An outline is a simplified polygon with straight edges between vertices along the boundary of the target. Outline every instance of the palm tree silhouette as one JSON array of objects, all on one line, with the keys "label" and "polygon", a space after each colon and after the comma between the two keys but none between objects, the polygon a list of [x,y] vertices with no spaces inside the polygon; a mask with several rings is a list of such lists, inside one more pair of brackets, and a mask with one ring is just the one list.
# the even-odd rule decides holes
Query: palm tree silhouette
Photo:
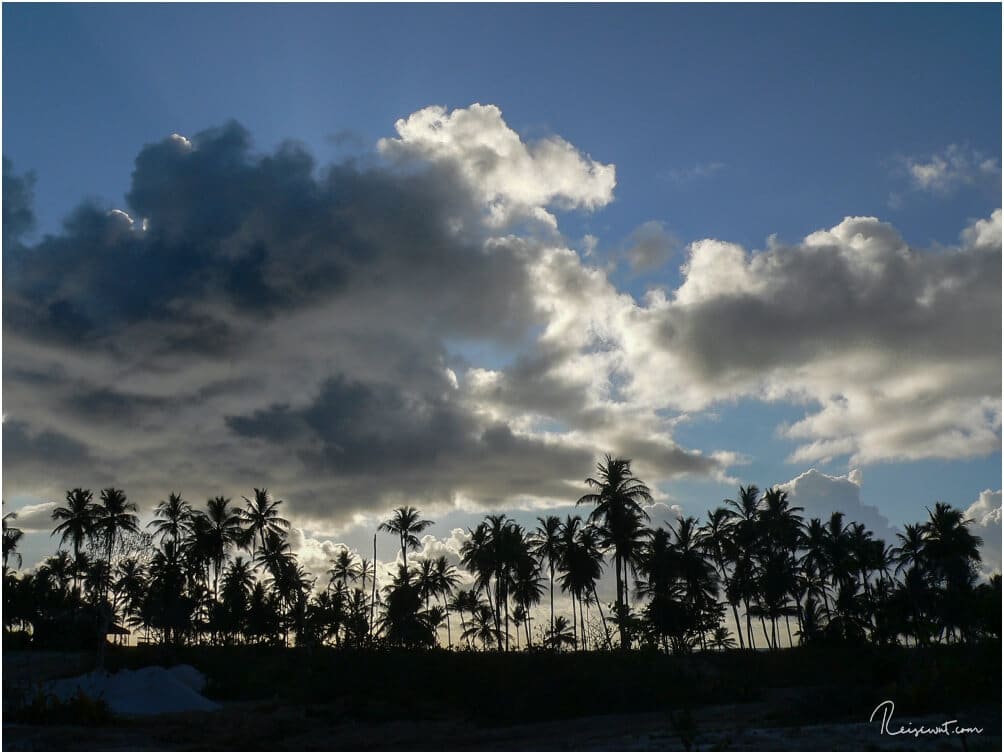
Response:
[{"label": "palm tree silhouette", "polygon": [[224,562],[230,549],[240,544],[245,534],[242,524],[242,518],[240,510],[231,506],[231,499],[221,496],[217,496],[207,501],[207,508],[206,519],[209,525],[208,538],[208,545],[213,564],[213,595],[215,600],[219,598],[218,584]]},{"label": "palm tree silhouette", "polygon": [[[599,522],[605,541],[613,546],[617,596],[616,608],[619,616],[627,613],[627,567],[636,563],[642,541],[641,533],[643,521],[648,521],[649,517],[642,507],[642,503],[652,503],[652,498],[649,488],[632,474],[629,459],[615,459],[607,455],[604,462],[597,464],[597,478],[589,477],[584,482],[596,492],[581,496],[576,504],[585,504],[594,506],[589,518],[590,523]],[[630,645],[625,625],[621,622],[620,631],[621,647],[626,650]]]},{"label": "palm tree silhouette", "polygon": [[110,487],[102,490],[100,496],[100,502],[96,507],[93,528],[96,537],[100,538],[105,545],[107,570],[105,589],[106,593],[110,586],[111,564],[113,549],[122,533],[129,532],[139,532],[139,521],[134,512],[137,506],[133,503],[129,502],[124,492],[120,489]]},{"label": "palm tree silhouette", "polygon": [[707,523],[699,531],[699,544],[706,553],[711,556],[721,578],[721,583],[726,586],[726,598],[732,610],[740,649],[745,648],[738,611],[739,600],[736,591],[728,588],[730,580],[726,564],[735,548],[734,544],[732,526],[733,513],[725,507],[719,507],[712,511],[707,511]]},{"label": "palm tree silhouette", "polygon": [[166,501],[161,501],[155,509],[156,518],[148,524],[154,528],[153,534],[162,540],[166,537],[177,543],[190,531],[193,512],[191,505],[178,494],[172,492]]},{"label": "palm tree silhouette", "polygon": [[342,548],[339,552],[337,556],[329,561],[332,566],[328,571],[329,583],[337,583],[344,587],[350,582],[354,582],[359,578],[360,574],[364,574],[356,560],[355,555],[346,548]]},{"label": "palm tree silhouette", "polygon": [[289,521],[279,515],[278,510],[283,501],[274,499],[265,488],[259,489],[254,487],[252,500],[242,496],[247,506],[241,513],[241,517],[249,535],[249,543],[255,536],[259,537],[262,549],[266,548],[266,538],[271,534],[284,534],[290,525]]},{"label": "palm tree silhouette", "polygon": [[[51,536],[60,535],[60,547],[69,539],[73,547],[74,563],[78,562],[80,558],[80,548],[85,539],[89,538],[93,531],[96,514],[91,491],[80,488],[75,488],[65,493],[66,506],[54,509],[51,515],[52,520],[62,522],[53,529]],[[78,581],[75,575],[74,580],[74,591],[78,590]]]},{"label": "palm tree silhouette", "polygon": [[536,518],[539,524],[533,535],[531,552],[542,564],[545,557],[548,562],[550,602],[550,627],[553,632],[555,619],[554,606],[554,595],[555,567],[560,558],[561,548],[561,540],[560,535],[561,521],[558,516],[550,515],[545,518],[541,517]]},{"label": "palm tree silhouette", "polygon": [[554,630],[547,632],[544,642],[547,647],[560,651],[564,647],[576,647],[576,638],[570,628],[568,620],[565,616],[558,616],[555,621]]},{"label": "palm tree silhouette", "polygon": [[8,565],[8,561],[11,555],[17,558],[18,568],[22,565],[21,555],[16,551],[19,543],[23,536],[23,531],[9,523],[17,518],[16,512],[12,512],[2,516],[3,565],[3,573],[6,574]]},{"label": "palm tree silhouette", "polygon": [[379,525],[378,531],[388,532],[399,537],[404,565],[407,569],[407,553],[409,549],[416,550],[422,545],[416,535],[432,525],[432,521],[420,518],[420,511],[410,506],[403,506],[394,510],[391,518]]}]

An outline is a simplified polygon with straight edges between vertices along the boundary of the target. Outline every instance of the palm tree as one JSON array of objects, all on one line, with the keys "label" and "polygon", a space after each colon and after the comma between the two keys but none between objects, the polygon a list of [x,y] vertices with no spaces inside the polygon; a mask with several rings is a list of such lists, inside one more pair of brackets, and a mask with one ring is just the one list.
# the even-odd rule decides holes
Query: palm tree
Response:
[{"label": "palm tree", "polygon": [[470,626],[464,630],[461,638],[469,642],[473,640],[482,642],[482,647],[486,652],[489,646],[496,643],[501,646],[502,642],[499,629],[495,626],[495,616],[490,606],[483,604],[478,604],[472,615]]},{"label": "palm tree", "polygon": [[8,523],[18,518],[16,512],[12,512],[2,516],[3,565],[3,573],[6,574],[8,565],[8,561],[11,555],[17,558],[18,568],[22,565],[21,555],[16,552],[19,543],[23,536],[22,530]]},{"label": "palm tree", "polygon": [[330,560],[332,567],[328,570],[329,584],[337,582],[344,588],[348,583],[356,581],[362,572],[360,567],[356,562],[355,555],[346,548],[342,548],[336,557]]},{"label": "palm tree", "polygon": [[720,626],[715,629],[712,637],[709,643],[709,647],[722,651],[730,649],[734,649],[736,645],[735,641],[724,626]]},{"label": "palm tree", "polygon": [[722,584],[726,586],[726,597],[732,609],[740,648],[745,648],[738,611],[738,597],[735,592],[728,589],[729,577],[726,564],[728,558],[727,553],[734,549],[734,544],[732,536],[732,526],[733,512],[721,506],[712,511],[708,511],[706,524],[699,532],[699,544],[711,557],[720,575]]},{"label": "palm tree", "polygon": [[731,587],[734,597],[743,600],[746,617],[747,639],[750,648],[755,647],[750,612],[750,604],[756,597],[755,572],[753,562],[753,554],[757,548],[759,531],[757,525],[760,502],[760,492],[757,486],[752,484],[745,487],[740,486],[738,499],[725,499],[724,503],[735,510],[733,533],[736,551]]},{"label": "palm tree", "polygon": [[111,574],[113,549],[122,534],[126,532],[134,533],[139,531],[139,521],[135,513],[137,507],[135,503],[129,502],[124,492],[120,489],[110,487],[102,490],[100,494],[100,502],[96,507],[93,528],[94,534],[104,542],[106,554],[107,574],[105,589],[106,593],[110,585],[108,581]]},{"label": "palm tree", "polygon": [[432,525],[432,521],[420,518],[420,511],[410,506],[403,506],[394,510],[391,518],[379,525],[378,531],[388,532],[399,537],[404,565],[407,569],[407,553],[408,549],[417,550],[421,544],[416,535]]},{"label": "palm tree", "polygon": [[560,535],[561,521],[558,516],[550,515],[545,518],[537,517],[539,524],[533,535],[531,552],[542,564],[545,557],[548,562],[550,602],[550,627],[553,632],[555,619],[554,606],[554,592],[555,570],[556,563],[560,560],[561,548],[561,539]]},{"label": "palm tree", "polygon": [[274,499],[265,488],[259,489],[254,487],[252,500],[242,496],[247,505],[241,513],[241,517],[251,540],[256,536],[260,539],[262,549],[266,548],[266,539],[269,534],[283,535],[288,529],[291,523],[279,515],[278,510],[283,501]]},{"label": "palm tree", "polygon": [[563,616],[558,616],[555,621],[554,629],[546,634],[544,642],[547,647],[560,651],[564,647],[572,647],[576,646],[576,639],[570,628],[568,620]]},{"label": "palm tree", "polygon": [[470,612],[472,616],[481,606],[477,596],[473,590],[458,590],[455,594],[453,598],[448,604],[448,609],[458,611],[461,621],[461,638],[467,642],[468,648],[471,648],[470,637],[467,633],[467,624],[465,618],[465,613]]},{"label": "palm tree", "polygon": [[[576,504],[585,504],[595,506],[589,517],[590,522],[600,522],[605,540],[613,546],[617,592],[617,611],[619,617],[627,613],[626,589],[628,564],[636,562],[642,543],[640,535],[643,521],[650,520],[641,504],[653,502],[649,488],[632,474],[629,459],[615,459],[607,455],[604,462],[597,464],[597,478],[589,477],[584,481],[588,486],[597,491],[581,496]],[[621,647],[626,650],[630,646],[625,625],[622,621],[620,628]]]},{"label": "palm tree", "polygon": [[[570,594],[572,600],[573,632],[577,648],[580,644],[585,649],[587,640],[582,605],[583,598],[595,593],[595,585],[602,574],[603,555],[599,547],[597,529],[591,525],[579,530],[578,525],[580,520],[578,516],[569,518],[563,525],[562,533],[563,545],[561,567],[562,573],[559,578],[560,588]],[[622,637],[627,636],[626,630],[622,630]],[[577,605],[579,616],[575,616]]]},{"label": "palm tree", "polygon": [[540,603],[543,593],[542,577],[536,561],[531,557],[527,556],[520,559],[516,567],[513,577],[512,595],[518,609],[522,610],[524,618],[521,622],[524,626],[528,648],[533,646],[530,629],[532,607]]},{"label": "palm tree", "polygon": [[178,494],[172,492],[166,501],[161,501],[155,509],[156,518],[148,525],[154,527],[154,536],[162,539],[169,536],[171,540],[177,543],[190,531],[193,512],[191,505]]},{"label": "palm tree", "polygon": [[207,508],[206,519],[209,525],[208,536],[208,545],[214,568],[213,575],[213,595],[215,600],[219,598],[218,583],[222,568],[228,552],[232,547],[239,545],[245,535],[242,523],[242,517],[239,509],[231,507],[231,499],[221,496],[217,496],[207,501]]},{"label": "palm tree", "polygon": [[450,623],[449,604],[448,600],[460,582],[460,578],[455,567],[448,563],[446,556],[439,556],[434,562],[434,568],[431,580],[433,594],[442,599],[448,637],[448,646],[452,647],[452,631]]},{"label": "palm tree", "polygon": [[972,521],[964,518],[964,514],[946,503],[937,502],[933,511],[928,508],[929,518],[921,527],[924,535],[924,557],[937,576],[953,586],[969,582],[974,570],[974,565],[982,561],[979,549],[983,542],[982,538],[969,532],[968,526]]},{"label": "palm tree", "polygon": [[[51,536],[60,535],[60,547],[69,539],[72,544],[75,564],[80,558],[80,548],[85,539],[90,537],[93,531],[96,514],[91,491],[79,488],[67,491],[65,498],[66,502],[66,507],[57,507],[51,514],[52,520],[62,522],[53,529]],[[78,582],[75,575],[74,580],[74,590],[77,591]]]}]

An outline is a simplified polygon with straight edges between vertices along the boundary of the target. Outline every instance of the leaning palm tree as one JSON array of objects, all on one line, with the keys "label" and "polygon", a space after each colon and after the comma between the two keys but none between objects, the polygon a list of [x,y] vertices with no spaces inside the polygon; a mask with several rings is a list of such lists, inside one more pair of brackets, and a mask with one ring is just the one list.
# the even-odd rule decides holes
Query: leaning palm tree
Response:
[{"label": "leaning palm tree", "polygon": [[[628,566],[637,562],[643,542],[640,535],[649,517],[641,505],[652,502],[652,498],[649,488],[631,473],[630,459],[613,458],[608,454],[603,462],[597,464],[597,477],[586,478],[585,483],[595,491],[580,497],[576,504],[585,504],[595,506],[588,519],[592,523],[599,523],[606,542],[613,546],[617,596],[616,608],[619,616],[627,613],[627,586]],[[630,646],[627,630],[622,620],[620,632],[621,647],[626,650]]]},{"label": "leaning palm tree", "polygon": [[242,496],[247,505],[241,514],[243,522],[251,540],[255,537],[259,537],[262,549],[266,548],[266,539],[271,534],[283,535],[290,527],[289,521],[279,515],[278,510],[283,501],[277,500],[264,488],[260,489],[254,487],[252,500]]},{"label": "leaning palm tree", "polygon": [[420,518],[420,511],[410,506],[403,506],[394,510],[391,518],[379,525],[378,530],[396,535],[400,539],[403,562],[407,570],[407,550],[417,550],[421,545],[420,541],[416,535],[432,525],[432,521]]},{"label": "leaning palm tree", "polygon": [[[66,507],[58,507],[52,511],[51,517],[55,521],[61,522],[53,530],[51,535],[60,534],[60,547],[69,540],[73,546],[74,562],[78,562],[80,558],[80,548],[84,541],[92,535],[96,515],[91,491],[79,488],[67,491],[65,498],[66,502]],[[78,581],[74,575],[74,590],[77,591]]]}]

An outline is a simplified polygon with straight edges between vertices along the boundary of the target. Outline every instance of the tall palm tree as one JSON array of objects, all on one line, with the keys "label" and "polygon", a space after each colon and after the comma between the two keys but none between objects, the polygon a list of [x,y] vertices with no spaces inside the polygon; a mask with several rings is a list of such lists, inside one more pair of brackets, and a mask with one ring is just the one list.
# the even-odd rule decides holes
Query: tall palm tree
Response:
[{"label": "tall palm tree", "polygon": [[542,578],[538,564],[531,556],[520,558],[513,575],[513,584],[512,595],[517,607],[522,609],[524,616],[523,624],[526,636],[527,646],[532,648],[532,639],[530,631],[530,624],[532,620],[532,607],[540,603],[543,593]]},{"label": "tall palm tree", "polygon": [[166,537],[170,537],[172,541],[179,543],[190,530],[193,511],[192,506],[177,493],[172,492],[166,501],[161,501],[155,509],[156,518],[151,521],[149,525],[154,528],[153,534],[162,540]]},{"label": "tall palm tree", "polygon": [[745,487],[740,486],[738,499],[725,499],[724,503],[734,509],[735,513],[733,527],[736,555],[732,577],[732,589],[735,596],[742,600],[746,617],[747,639],[750,648],[755,647],[750,612],[750,604],[756,597],[755,571],[752,557],[758,546],[759,531],[757,523],[761,498],[759,488],[752,484]]},{"label": "tall palm tree", "polygon": [[721,506],[712,511],[707,512],[707,523],[699,532],[699,544],[705,552],[709,554],[718,570],[722,584],[726,586],[726,597],[732,609],[740,650],[745,648],[738,610],[738,595],[733,591],[728,590],[729,576],[726,564],[728,557],[728,553],[734,549],[734,544],[732,536],[732,526],[733,512]]},{"label": "tall palm tree", "polygon": [[404,565],[407,570],[407,553],[408,549],[417,550],[421,544],[417,535],[433,524],[431,520],[420,519],[420,511],[410,506],[403,506],[394,510],[391,518],[379,525],[378,531],[388,532],[399,537]]},{"label": "tall palm tree", "polygon": [[[68,491],[65,496],[66,504],[53,510],[51,516],[53,520],[61,522],[53,530],[50,536],[60,535],[60,547],[68,540],[72,543],[75,564],[80,558],[80,548],[84,541],[92,535],[96,514],[91,491],[80,488],[75,488]],[[78,581],[75,575],[74,580],[74,590],[77,591]]]},{"label": "tall palm tree", "polygon": [[100,494],[100,501],[96,507],[93,529],[94,533],[103,543],[105,547],[107,570],[105,589],[106,593],[110,585],[109,581],[111,574],[113,549],[124,532],[135,533],[139,531],[139,520],[135,512],[138,506],[128,500],[123,490],[110,487],[102,490]]},{"label": "tall palm tree", "polygon": [[23,531],[9,523],[17,518],[16,512],[12,512],[2,516],[3,567],[3,573],[6,574],[9,559],[12,555],[17,558],[18,568],[22,565],[21,555],[17,551],[18,545],[23,536]]},{"label": "tall palm tree", "polygon": [[[581,496],[576,504],[585,504],[594,506],[588,520],[592,523],[600,523],[604,538],[613,546],[617,594],[617,610],[619,618],[627,613],[626,587],[628,565],[637,561],[637,557],[641,550],[642,539],[639,535],[649,517],[641,505],[652,502],[652,498],[649,488],[632,474],[629,459],[615,459],[606,454],[605,461],[597,464],[597,478],[589,477],[584,481],[594,492]],[[621,647],[626,650],[630,647],[626,627],[621,620],[620,631]]]},{"label": "tall palm tree", "polygon": [[251,538],[259,537],[262,549],[266,548],[266,539],[271,534],[282,535],[288,530],[290,525],[289,521],[279,515],[279,507],[283,501],[277,500],[264,488],[260,489],[254,487],[252,499],[242,496],[246,503],[246,507],[241,514],[243,522]]},{"label": "tall palm tree", "polygon": [[434,570],[431,578],[433,594],[442,600],[448,637],[448,646],[452,647],[452,631],[450,622],[449,599],[460,582],[460,578],[455,567],[448,562],[446,556],[439,556],[434,562]]},{"label": "tall palm tree", "polygon": [[558,516],[550,515],[545,518],[541,517],[536,518],[539,524],[533,535],[531,552],[542,563],[546,559],[548,564],[549,578],[550,608],[550,627],[553,632],[555,619],[554,606],[554,595],[555,567],[560,559],[561,551],[561,539],[560,535],[561,521]]},{"label": "tall palm tree", "polygon": [[208,543],[209,552],[213,562],[213,593],[214,599],[219,599],[218,584],[224,562],[230,549],[240,544],[245,534],[242,524],[241,510],[231,507],[231,499],[221,496],[217,496],[207,501],[206,521],[209,525],[208,530]]}]

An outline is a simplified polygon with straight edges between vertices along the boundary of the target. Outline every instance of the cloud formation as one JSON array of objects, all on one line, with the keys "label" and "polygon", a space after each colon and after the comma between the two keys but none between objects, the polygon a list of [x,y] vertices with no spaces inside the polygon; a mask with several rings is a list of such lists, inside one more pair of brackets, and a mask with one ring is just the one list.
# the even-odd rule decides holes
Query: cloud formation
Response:
[{"label": "cloud formation", "polygon": [[1002,492],[987,489],[982,491],[977,499],[965,510],[965,517],[972,520],[970,527],[972,533],[982,538],[983,542],[981,549],[982,561],[980,571],[985,578],[994,573],[1000,574],[1002,569]]},{"label": "cloud formation", "polygon": [[903,162],[911,187],[915,190],[946,195],[966,186],[980,185],[999,188],[1001,173],[1000,160],[965,145],[951,144],[942,151],[922,157],[905,157]]},{"label": "cloud formation", "polygon": [[[290,142],[267,154],[255,153],[248,132],[235,122],[187,137],[175,134],[140,150],[125,209],[83,204],[67,219],[62,232],[25,246],[31,182],[4,171],[19,213],[5,218],[4,291],[4,492],[59,500],[67,487],[121,485],[146,510],[178,486],[190,500],[267,486],[288,502],[298,527],[325,532],[400,503],[428,508],[541,508],[576,500],[600,452],[633,457],[636,472],[654,487],[684,474],[732,481],[729,469],[743,459],[727,447],[685,448],[673,437],[680,416],[740,398],[793,401],[806,406],[806,416],[782,431],[797,444],[794,461],[846,456],[855,464],[895,458],[959,458],[996,452],[1000,445],[1000,210],[966,229],[954,249],[910,248],[892,227],[874,218],[847,218],[798,242],[752,252],[718,239],[702,239],[686,247],[681,284],[637,300],[558,234],[554,209],[593,211],[612,201],[616,171],[557,137],[526,144],[492,105],[455,110],[429,107],[397,122],[397,136],[379,142],[380,161],[319,166],[302,146]],[[659,224],[645,224],[632,242],[638,266],[663,263],[673,244]]]},{"label": "cloud formation", "polygon": [[492,224],[501,226],[521,217],[538,219],[556,228],[556,218],[545,209],[549,204],[564,209],[595,210],[611,202],[616,181],[614,166],[595,161],[558,136],[554,136],[527,144],[506,124],[498,106],[474,104],[468,108],[449,112],[441,106],[429,106],[395,123],[398,138],[381,138],[377,147],[384,156],[398,161],[445,164],[457,169],[465,184],[477,193],[487,208]]},{"label": "cloud formation", "polygon": [[888,546],[898,542],[896,535],[897,530],[883,514],[874,506],[864,504],[861,499],[862,474],[859,470],[852,470],[846,475],[831,476],[814,469],[810,469],[791,480],[778,486],[787,492],[791,503],[804,509],[801,515],[807,521],[816,517],[826,524],[833,512],[843,512],[845,523],[855,522],[863,524],[872,532],[876,539],[882,539]]}]

